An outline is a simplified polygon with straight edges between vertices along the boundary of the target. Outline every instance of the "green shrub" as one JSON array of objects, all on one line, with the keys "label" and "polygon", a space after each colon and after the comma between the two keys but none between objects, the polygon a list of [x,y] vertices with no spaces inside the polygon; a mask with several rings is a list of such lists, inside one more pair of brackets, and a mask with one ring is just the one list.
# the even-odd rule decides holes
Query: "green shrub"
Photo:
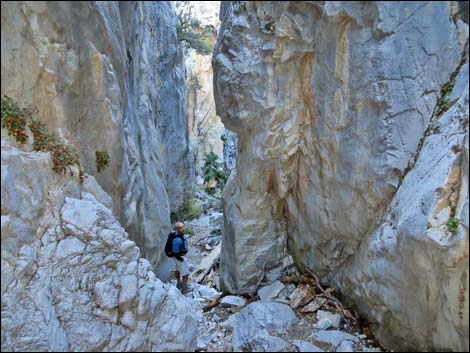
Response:
[{"label": "green shrub", "polygon": [[454,83],[450,82],[448,82],[442,86],[441,91],[441,95],[444,96],[450,94],[454,86]]},{"label": "green shrub", "polygon": [[32,110],[23,109],[21,112],[16,102],[5,95],[1,102],[2,127],[5,121],[6,128],[15,136],[18,142],[23,143],[27,142],[26,130],[25,129],[27,124],[33,135],[33,148],[35,151],[50,152],[52,159],[54,172],[65,174],[67,167],[74,165],[78,166],[80,181],[83,183],[84,173],[80,163],[77,151],[74,147],[66,143],[53,132],[49,131],[42,121],[32,118]]},{"label": "green shrub", "polygon": [[26,132],[27,117],[19,108],[16,102],[11,98],[5,95],[1,100],[1,124],[2,128],[6,128],[8,131],[8,135],[13,135],[18,143],[25,144],[28,140]]},{"label": "green shrub", "polygon": [[202,30],[200,22],[193,18],[192,17],[190,12],[188,13],[178,13],[178,22],[176,28],[177,33],[177,37],[179,41],[184,41],[190,48],[194,48],[198,54],[207,55],[212,53],[213,46],[210,41],[213,35],[209,27]]},{"label": "green shrub", "polygon": [[[202,168],[203,176],[207,191],[210,195],[214,195],[217,189],[222,190],[225,184],[228,177],[227,173],[223,169],[223,164],[218,161],[218,156],[212,151],[204,156],[204,164]],[[217,187],[209,186],[215,182]]]},{"label": "green shrub", "polygon": [[105,168],[109,166],[110,158],[110,157],[106,150],[102,151],[95,151],[95,155],[97,171],[98,173]]},{"label": "green shrub", "polygon": [[202,213],[202,207],[198,204],[197,199],[185,194],[182,206],[175,212],[171,214],[171,222],[173,222],[193,219],[199,217]]},{"label": "green shrub", "polygon": [[446,223],[447,230],[451,232],[451,233],[455,235],[457,233],[458,227],[460,221],[459,219],[455,217],[451,217]]},{"label": "green shrub", "polygon": [[441,114],[448,109],[448,105],[449,103],[448,99],[444,98],[441,98],[437,103],[437,114],[439,115]]}]

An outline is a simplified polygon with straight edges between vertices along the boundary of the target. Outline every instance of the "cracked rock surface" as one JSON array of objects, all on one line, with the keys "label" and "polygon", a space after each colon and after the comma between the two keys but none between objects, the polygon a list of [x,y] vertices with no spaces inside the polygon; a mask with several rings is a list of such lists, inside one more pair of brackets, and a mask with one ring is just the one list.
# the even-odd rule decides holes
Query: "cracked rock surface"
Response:
[{"label": "cracked rock surface", "polygon": [[[213,58],[216,111],[227,128],[238,134],[237,165],[224,190],[225,224],[221,255],[221,281],[223,287],[233,293],[255,293],[266,271],[276,267],[288,251],[299,267],[313,271],[331,283],[373,323],[374,332],[385,347],[393,349],[433,349],[468,350],[468,300],[469,296],[468,247],[468,75],[462,76],[468,60],[468,14],[455,2],[410,2],[395,4],[388,2],[311,2],[223,2],[220,13],[221,25]],[[445,223],[453,217],[461,220],[455,234],[448,230]],[[453,92],[442,92],[446,84],[454,85]]]},{"label": "cracked rock surface", "polygon": [[140,256],[140,250],[117,221],[110,209],[98,200],[103,198],[104,192],[92,176],[86,176],[85,187],[79,187],[78,178],[58,177],[52,170],[52,162],[48,153],[19,151],[2,139],[1,164],[1,228],[2,240],[1,261],[2,351],[190,351],[196,348],[197,321],[193,304],[174,287],[163,283],[155,277],[149,262]]},{"label": "cracked rock surface", "polygon": [[[165,238],[170,230],[170,213],[182,205],[184,192],[192,190],[192,159],[190,155],[184,96],[184,69],[181,49],[176,36],[176,18],[173,6],[170,2],[58,2],[48,1],[34,2],[14,1],[1,3],[1,93],[15,99],[22,108],[31,104],[38,108],[37,118],[77,147],[82,165],[88,174],[93,175],[112,198],[114,214],[154,267],[161,261]],[[96,170],[94,153],[105,149],[110,155],[110,166],[98,174]]]}]

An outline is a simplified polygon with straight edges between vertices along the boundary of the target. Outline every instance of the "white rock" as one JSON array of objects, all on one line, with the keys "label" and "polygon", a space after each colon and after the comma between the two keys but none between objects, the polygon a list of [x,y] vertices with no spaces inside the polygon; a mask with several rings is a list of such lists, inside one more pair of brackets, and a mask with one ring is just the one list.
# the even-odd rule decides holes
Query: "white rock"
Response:
[{"label": "white rock", "polygon": [[337,329],[340,325],[342,319],[341,315],[336,313],[332,313],[328,311],[320,310],[318,310],[316,316],[319,321],[326,319],[330,321],[332,326]]},{"label": "white rock", "polygon": [[221,293],[219,292],[215,289],[214,288],[202,285],[195,285],[193,291],[193,297],[195,298],[199,298],[214,299],[218,297]]},{"label": "white rock", "polygon": [[[174,350],[191,351],[195,349],[197,324],[194,306],[186,301],[174,287],[165,287],[162,282],[156,279],[147,261],[141,260],[134,244],[111,213],[93,197],[86,200],[66,199],[64,204],[64,187],[68,186],[66,177],[54,175],[49,160],[41,153],[16,151],[2,140],[2,210],[5,214],[2,219],[2,351],[81,351],[114,350],[119,351],[134,350],[153,351],[155,346],[164,351]],[[63,236],[61,229],[65,225],[72,225],[80,238],[68,236],[56,243],[55,239]],[[20,211],[28,217],[29,227],[15,220],[18,205],[24,208]],[[114,238],[125,240],[104,242],[100,236],[106,228],[110,240],[115,230]],[[137,271],[139,275],[141,287],[137,295]],[[41,204],[42,212],[35,212],[37,202]],[[87,230],[80,230],[75,224],[82,224]],[[67,222],[61,219],[60,215],[66,215]],[[97,213],[87,213],[93,209]]]},{"label": "white rock", "polygon": [[320,330],[325,330],[331,327],[333,327],[333,324],[331,320],[327,318],[325,318],[320,320],[312,326],[315,327],[313,328]]},{"label": "white rock", "polygon": [[112,309],[118,306],[118,302],[119,290],[113,285],[112,280],[108,278],[104,281],[96,282],[94,289],[95,299],[98,306],[104,309]]},{"label": "white rock", "polygon": [[283,332],[292,325],[298,322],[298,320],[291,308],[286,305],[269,301],[259,301],[250,304],[239,312],[231,316],[228,320],[233,330],[232,342],[234,350],[239,351],[244,349],[251,350],[280,350],[285,348],[285,341],[276,337],[272,337],[267,330],[271,332]]},{"label": "white rock", "polygon": [[245,306],[246,302],[246,301],[244,298],[236,296],[224,296],[219,304],[223,307],[241,307]]},{"label": "white rock", "polygon": [[56,251],[56,256],[59,258],[64,258],[70,256],[82,254],[85,248],[85,244],[81,241],[78,239],[74,237],[68,237],[68,238],[61,240],[58,245]]}]

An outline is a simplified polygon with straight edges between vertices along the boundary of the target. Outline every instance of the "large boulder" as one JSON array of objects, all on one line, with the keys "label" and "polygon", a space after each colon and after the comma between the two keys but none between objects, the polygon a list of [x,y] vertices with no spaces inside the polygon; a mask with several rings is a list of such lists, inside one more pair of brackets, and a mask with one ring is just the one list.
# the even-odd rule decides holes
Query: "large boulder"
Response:
[{"label": "large boulder", "polygon": [[[1,350],[7,351],[190,351],[195,349],[197,322],[192,304],[174,287],[164,284],[156,278],[148,261],[140,256],[140,250],[117,221],[111,210],[97,199],[109,200],[91,179],[81,186],[78,178],[62,177],[52,172],[52,162],[48,153],[36,152],[21,152],[2,139],[1,162],[1,203],[2,207],[1,226],[1,305],[2,309]],[[72,190],[78,191],[69,196]]]},{"label": "large boulder", "polygon": [[271,352],[280,351],[288,346],[287,342],[278,337],[270,335],[270,332],[278,333],[286,331],[292,325],[299,321],[290,307],[284,304],[268,301],[264,302],[254,302],[250,304],[238,313],[232,315],[228,321],[228,325],[233,329],[232,344],[235,351],[273,351]]},{"label": "large boulder", "polygon": [[[301,269],[310,269],[331,283],[369,319],[378,338],[389,349],[418,349],[469,350],[468,327],[468,137],[468,75],[464,75],[468,48],[468,20],[456,2],[328,2],[223,2],[221,9],[221,26],[213,57],[216,110],[227,128],[237,133],[238,143],[237,165],[224,190],[225,223],[221,254],[221,283],[231,293],[255,293],[266,271],[277,267],[287,251]],[[462,223],[451,232],[446,224],[457,219]]]}]

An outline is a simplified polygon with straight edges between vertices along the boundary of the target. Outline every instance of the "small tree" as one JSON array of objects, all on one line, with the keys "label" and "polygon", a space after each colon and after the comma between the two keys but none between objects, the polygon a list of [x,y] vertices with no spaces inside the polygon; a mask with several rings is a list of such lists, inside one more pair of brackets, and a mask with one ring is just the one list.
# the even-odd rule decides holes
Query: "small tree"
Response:
[{"label": "small tree", "polygon": [[207,191],[210,195],[214,195],[217,189],[223,189],[228,176],[226,172],[223,169],[223,164],[218,161],[218,157],[215,153],[211,151],[210,153],[204,155],[204,165],[202,169],[204,180],[205,185],[206,183]]},{"label": "small tree", "polygon": [[183,41],[189,47],[195,49],[198,54],[207,55],[212,53],[213,46],[211,43],[211,39],[214,36],[210,27],[203,28],[200,22],[192,16],[191,11],[191,7],[189,7],[189,12],[184,12],[180,11],[177,15],[178,19],[178,22],[176,26],[177,37],[179,41]]}]

